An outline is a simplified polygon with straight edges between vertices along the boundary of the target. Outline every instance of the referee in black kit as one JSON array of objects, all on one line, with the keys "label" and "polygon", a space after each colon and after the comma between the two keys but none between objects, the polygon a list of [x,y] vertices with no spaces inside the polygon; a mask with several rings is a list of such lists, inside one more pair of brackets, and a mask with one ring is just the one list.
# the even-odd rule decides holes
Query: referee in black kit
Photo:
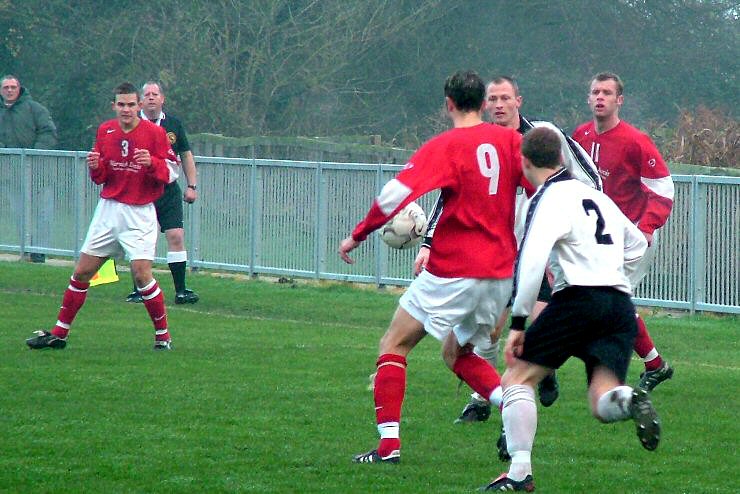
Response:
[{"label": "referee in black kit", "polygon": [[[143,107],[139,116],[164,128],[173,150],[180,158],[183,170],[187,180],[187,187],[183,193],[177,181],[179,170],[171,170],[171,182],[165,186],[163,195],[155,202],[156,212],[161,231],[165,233],[168,245],[167,260],[173,279],[176,295],[175,304],[195,304],[199,299],[198,294],[186,288],[186,271],[187,253],[184,242],[183,201],[192,204],[197,198],[197,174],[193,156],[184,127],[178,118],[163,112],[165,97],[161,86],[158,82],[150,81],[144,84],[142,89],[143,99]],[[143,302],[135,286],[127,298],[127,302]]]}]

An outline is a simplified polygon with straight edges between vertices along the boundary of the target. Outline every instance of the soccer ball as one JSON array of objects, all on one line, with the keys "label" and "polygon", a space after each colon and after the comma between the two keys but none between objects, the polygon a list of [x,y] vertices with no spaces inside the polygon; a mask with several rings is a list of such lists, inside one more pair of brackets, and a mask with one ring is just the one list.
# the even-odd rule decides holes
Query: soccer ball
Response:
[{"label": "soccer ball", "polygon": [[427,231],[428,221],[423,209],[416,202],[411,202],[402,209],[387,223],[382,227],[379,233],[382,240],[390,247],[398,249],[408,249],[420,243]]}]

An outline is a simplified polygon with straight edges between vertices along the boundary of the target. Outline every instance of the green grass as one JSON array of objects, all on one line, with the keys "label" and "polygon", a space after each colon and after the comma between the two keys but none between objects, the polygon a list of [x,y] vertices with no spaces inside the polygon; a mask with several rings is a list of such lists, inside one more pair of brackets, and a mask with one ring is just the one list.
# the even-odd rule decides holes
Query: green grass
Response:
[{"label": "green grass", "polygon": [[[376,446],[372,394],[366,390],[368,374],[373,373],[378,341],[396,305],[398,295],[334,284],[283,284],[192,274],[189,282],[202,296],[197,306],[170,306],[174,352],[152,352],[153,330],[144,308],[122,302],[130,287],[126,281],[92,288],[64,351],[27,351],[23,341],[33,330],[53,324],[71,268],[0,261],[0,492],[182,493],[207,492],[335,492],[350,493],[471,492],[505,469],[494,453],[500,419],[465,427],[451,424],[468,398],[439,358],[440,345],[428,338],[410,355],[407,392],[402,421],[403,457],[401,465],[352,465],[350,456]],[[586,401],[583,367],[578,361],[570,361],[561,370],[561,398],[552,408],[542,409],[533,458],[538,493],[703,493],[740,491],[737,471],[738,405],[738,317],[671,317],[658,315],[646,318],[654,339],[676,369],[675,378],[657,389],[653,397],[663,422],[663,442],[654,454],[640,448],[631,423],[601,425],[591,418]],[[173,294],[169,274],[158,274],[169,300]],[[630,368],[630,382],[636,382],[641,366],[636,360]]]}]

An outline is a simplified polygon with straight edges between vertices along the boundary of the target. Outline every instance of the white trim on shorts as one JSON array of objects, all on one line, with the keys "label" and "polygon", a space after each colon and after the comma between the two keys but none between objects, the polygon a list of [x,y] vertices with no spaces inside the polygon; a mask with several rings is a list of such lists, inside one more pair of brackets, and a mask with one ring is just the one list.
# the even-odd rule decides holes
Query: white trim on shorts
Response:
[{"label": "white trim on shorts", "polygon": [[441,278],[424,271],[414,280],[399,301],[399,305],[424,326],[426,332],[442,342],[452,330],[455,334],[459,343],[462,347],[468,343],[476,344],[490,340],[490,331],[501,313],[505,309],[512,292],[512,279]]},{"label": "white trim on shorts", "polygon": [[110,199],[101,198],[97,205],[81,250],[86,254],[98,257],[121,257],[124,253],[129,260],[153,260],[155,255],[158,232],[158,226],[155,209],[153,203],[142,205],[129,205]]}]

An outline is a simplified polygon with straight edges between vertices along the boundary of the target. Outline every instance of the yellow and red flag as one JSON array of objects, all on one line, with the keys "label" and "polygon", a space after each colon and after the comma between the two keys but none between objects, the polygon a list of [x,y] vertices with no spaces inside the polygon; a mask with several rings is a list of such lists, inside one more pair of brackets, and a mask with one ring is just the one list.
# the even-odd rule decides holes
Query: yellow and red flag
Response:
[{"label": "yellow and red flag", "polygon": [[120,281],[116,270],[115,263],[113,258],[109,258],[100,268],[90,281],[90,286],[94,286],[109,283]]}]

